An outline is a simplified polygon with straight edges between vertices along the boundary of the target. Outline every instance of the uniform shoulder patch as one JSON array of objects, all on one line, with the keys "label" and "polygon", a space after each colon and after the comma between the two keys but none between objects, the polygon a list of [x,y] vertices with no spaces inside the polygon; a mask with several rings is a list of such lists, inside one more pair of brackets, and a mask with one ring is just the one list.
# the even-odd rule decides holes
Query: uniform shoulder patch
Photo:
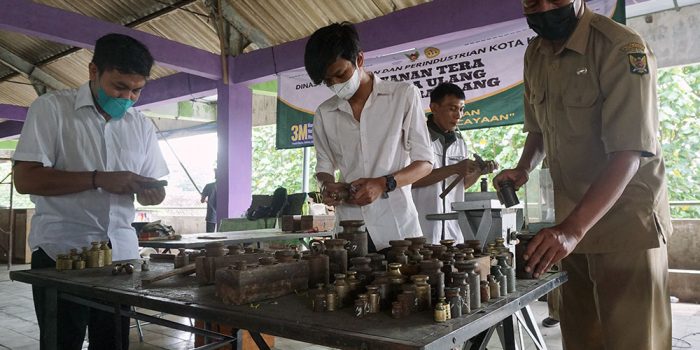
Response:
[{"label": "uniform shoulder patch", "polygon": [[636,42],[630,42],[620,47],[620,50],[624,53],[628,54],[633,53],[644,53],[645,51],[645,47],[643,44]]},{"label": "uniform shoulder patch", "polygon": [[628,53],[629,64],[631,73],[636,74],[643,75],[649,73],[649,70],[647,61],[647,57],[645,53]]}]

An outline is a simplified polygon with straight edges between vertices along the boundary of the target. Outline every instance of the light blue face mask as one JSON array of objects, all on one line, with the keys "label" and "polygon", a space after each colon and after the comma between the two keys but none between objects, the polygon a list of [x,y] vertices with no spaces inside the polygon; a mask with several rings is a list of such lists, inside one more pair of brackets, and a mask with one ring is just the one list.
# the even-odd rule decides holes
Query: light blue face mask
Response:
[{"label": "light blue face mask", "polygon": [[112,119],[117,120],[121,119],[129,108],[133,106],[134,102],[130,99],[112,97],[107,95],[105,91],[101,87],[97,87],[97,103]]}]

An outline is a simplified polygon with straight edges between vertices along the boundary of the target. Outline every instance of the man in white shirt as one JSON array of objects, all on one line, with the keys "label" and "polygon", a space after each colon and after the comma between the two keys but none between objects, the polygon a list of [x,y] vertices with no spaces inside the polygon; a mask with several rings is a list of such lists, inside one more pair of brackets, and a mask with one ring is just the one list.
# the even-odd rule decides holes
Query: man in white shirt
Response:
[{"label": "man in white shirt", "polygon": [[[413,84],[383,81],[363,68],[364,56],[359,46],[359,38],[352,24],[345,22],[340,24],[336,23],[318,30],[310,37],[305,50],[305,67],[313,82],[326,84],[336,95],[322,103],[316,111],[313,128],[317,159],[316,176],[326,204],[336,206],[338,220],[360,219],[365,221],[370,240],[369,251],[387,249],[390,240],[398,240],[422,235],[416,209],[411,198],[410,185],[430,172],[433,157],[418,90]],[[337,194],[345,188],[343,183],[351,183],[353,190],[351,197],[343,202],[337,200]],[[335,170],[340,172],[340,183],[335,181]]]},{"label": "man in white shirt", "polygon": [[[131,106],[139,97],[153,64],[153,58],[145,46],[132,38],[121,34],[109,34],[97,40],[92,61],[89,65],[90,81],[77,89],[51,92],[41,96],[31,104],[14,157],[15,184],[18,192],[28,194],[36,205],[29,240],[32,251],[32,269],[54,267],[57,254],[67,254],[70,249],[90,246],[91,241],[109,241],[113,250],[113,261],[139,258],[137,236],[131,224],[134,218],[134,194],[141,205],[153,205],[161,203],[165,196],[165,188],[157,186],[157,178],[167,175],[168,170],[159,148],[152,123]],[[90,349],[113,349],[115,343],[114,320],[112,314],[64,301],[58,301],[58,347],[64,349],[81,349],[88,324]],[[33,287],[34,301],[41,333],[41,348],[47,346],[43,326],[43,288]],[[122,348],[128,348],[129,318],[122,318],[121,336]]]},{"label": "man in white shirt", "polygon": [[[434,155],[433,169],[429,175],[415,182],[412,187],[412,193],[414,202],[418,211],[421,227],[428,243],[439,244],[441,239],[452,239],[459,243],[463,243],[464,239],[457,220],[427,220],[425,215],[452,212],[451,203],[464,201],[464,190],[476,182],[481,175],[491,173],[498,166],[494,161],[488,161],[481,164],[468,158],[467,146],[461,134],[458,130],[457,125],[463,114],[465,96],[461,88],[454,84],[448,83],[441,83],[431,93],[431,113],[428,117],[427,125],[432,143]],[[463,181],[458,182],[443,199],[439,195],[459,177],[463,177]]]}]

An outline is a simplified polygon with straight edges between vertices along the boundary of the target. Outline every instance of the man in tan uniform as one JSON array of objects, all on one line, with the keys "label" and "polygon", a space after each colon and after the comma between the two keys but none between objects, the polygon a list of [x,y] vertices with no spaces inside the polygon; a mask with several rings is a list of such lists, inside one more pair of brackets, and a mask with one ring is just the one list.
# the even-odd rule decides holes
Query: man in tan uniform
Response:
[{"label": "man in tan uniform", "polygon": [[593,13],[579,0],[523,0],[524,12],[530,26],[539,36],[529,43],[525,56],[525,130],[528,134],[517,168],[504,171],[493,180],[496,187],[501,180],[510,179],[519,187],[528,180],[528,174],[546,154],[554,186],[557,226],[540,231],[531,242],[525,254],[529,270],[539,276],[559,260],[570,279],[562,288],[561,328],[565,349],[647,349],[671,349],[671,316],[667,283],[667,263],[666,242],[672,232],[660,143],[657,138],[656,62],[653,54],[644,41],[634,31],[607,18]]}]

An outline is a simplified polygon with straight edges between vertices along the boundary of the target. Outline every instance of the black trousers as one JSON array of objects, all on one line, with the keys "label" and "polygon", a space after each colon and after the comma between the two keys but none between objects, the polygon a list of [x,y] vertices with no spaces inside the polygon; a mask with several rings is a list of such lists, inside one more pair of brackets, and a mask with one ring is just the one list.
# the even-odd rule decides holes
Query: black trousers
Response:
[{"label": "black trousers", "polygon": [[[115,349],[114,314],[109,312],[94,309],[67,301],[59,299],[57,314],[58,319],[57,326],[58,349],[81,350],[85,337],[86,325],[88,330],[89,344],[89,350]],[[46,348],[43,322],[44,324],[44,312],[45,288],[34,286],[32,288],[35,309],[40,330],[40,344],[42,350]],[[45,268],[55,268],[55,262],[41,248],[32,253],[31,269]],[[123,350],[129,349],[129,325],[130,319],[122,316],[121,325],[121,341]]]},{"label": "black trousers", "polygon": [[390,248],[385,248],[381,250],[377,251],[375,244],[374,244],[368,231],[366,231],[367,235],[368,245],[368,253],[378,253],[382,254],[386,256],[386,255]]},{"label": "black trousers", "polygon": [[216,230],[216,223],[212,222],[206,222],[206,232],[208,233],[217,231]]}]

